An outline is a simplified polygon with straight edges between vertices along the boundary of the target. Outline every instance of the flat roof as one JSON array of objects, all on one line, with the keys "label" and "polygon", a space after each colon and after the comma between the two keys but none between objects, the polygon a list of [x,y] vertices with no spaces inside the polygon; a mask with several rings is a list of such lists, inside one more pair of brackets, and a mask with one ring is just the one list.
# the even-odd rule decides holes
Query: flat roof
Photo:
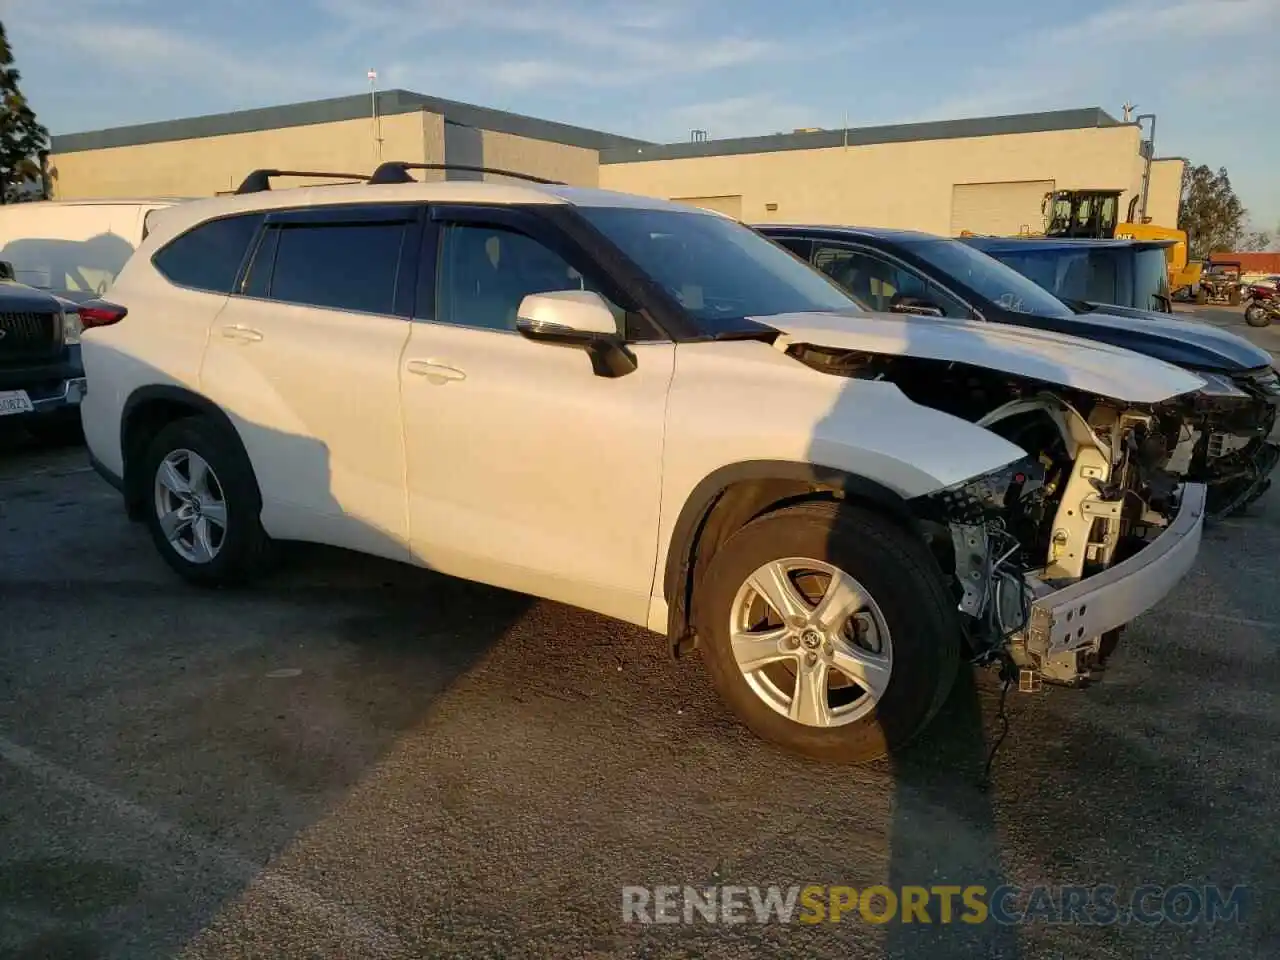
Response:
[{"label": "flat roof", "polygon": [[[51,153],[56,155],[99,149],[202,138],[348,120],[369,118],[372,109],[369,94],[334,98],[51,136]],[[647,141],[620,136],[596,130],[424,95],[399,88],[376,93],[379,113],[384,116],[423,111],[439,114],[454,124],[596,150],[652,145]]]},{"label": "flat roof", "polygon": [[613,164],[689,158],[766,153],[836,147],[1003,135],[1118,126],[1136,126],[1121,122],[1099,107],[976,118],[776,134],[764,136],[667,144],[628,144],[602,150],[600,162]]}]

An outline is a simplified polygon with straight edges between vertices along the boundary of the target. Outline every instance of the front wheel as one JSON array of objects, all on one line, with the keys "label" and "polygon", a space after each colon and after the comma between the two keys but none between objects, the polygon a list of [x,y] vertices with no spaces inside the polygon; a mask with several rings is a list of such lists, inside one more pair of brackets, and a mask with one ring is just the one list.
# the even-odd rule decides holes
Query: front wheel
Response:
[{"label": "front wheel", "polygon": [[758,735],[797,753],[824,760],[869,761],[904,746],[921,731],[945,700],[957,671],[961,639],[954,606],[936,562],[920,540],[868,510],[829,503],[813,503],[784,508],[748,523],[719,548],[697,589],[694,604],[702,655],[715,689],[745,725]]},{"label": "front wheel", "polygon": [[1271,324],[1271,316],[1269,312],[1260,305],[1256,303],[1250,303],[1245,310],[1245,317],[1247,324],[1253,327],[1265,327]]}]

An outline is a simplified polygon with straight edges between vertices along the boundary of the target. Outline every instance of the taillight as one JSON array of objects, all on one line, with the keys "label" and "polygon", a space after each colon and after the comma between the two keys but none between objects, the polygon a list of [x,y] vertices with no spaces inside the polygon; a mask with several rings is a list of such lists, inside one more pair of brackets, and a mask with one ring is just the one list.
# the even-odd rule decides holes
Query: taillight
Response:
[{"label": "taillight", "polygon": [[78,311],[82,327],[87,329],[112,325],[123,319],[127,314],[127,308],[101,300],[90,300],[79,305]]}]

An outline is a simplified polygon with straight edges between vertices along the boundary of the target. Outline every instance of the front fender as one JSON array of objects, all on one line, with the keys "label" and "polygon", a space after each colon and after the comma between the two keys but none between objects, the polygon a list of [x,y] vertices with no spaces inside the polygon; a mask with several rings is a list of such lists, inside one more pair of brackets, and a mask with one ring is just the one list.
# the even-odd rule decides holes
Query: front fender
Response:
[{"label": "front fender", "polygon": [[[839,377],[814,371],[761,341],[685,344],[677,349],[676,368],[668,405],[658,548],[653,597],[664,597],[671,564],[683,565],[696,519],[726,486],[716,479],[731,478],[744,469],[755,472],[781,462],[814,477],[838,478],[842,486],[851,478],[879,504],[902,503],[996,469],[1026,455],[1024,451],[990,431],[953,416],[912,402],[893,383]],[[797,479],[780,473],[777,479]]]}]

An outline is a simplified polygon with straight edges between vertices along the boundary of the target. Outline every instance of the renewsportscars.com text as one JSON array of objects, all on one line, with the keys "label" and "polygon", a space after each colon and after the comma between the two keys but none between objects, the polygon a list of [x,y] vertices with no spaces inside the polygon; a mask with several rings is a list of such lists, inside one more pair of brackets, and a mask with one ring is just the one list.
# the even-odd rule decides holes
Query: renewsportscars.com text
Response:
[{"label": "renewsportscars.com text", "polygon": [[966,885],[900,886],[873,885],[861,888],[840,885],[746,886],[627,886],[622,888],[622,918],[624,923],[662,924],[841,923],[1003,924],[1010,925],[1034,923],[1104,925],[1135,923],[1149,925],[1242,922],[1249,891],[1244,886],[1229,887],[1183,884],[1170,886],[1142,885],[1125,892],[1111,885],[1030,887]]}]

